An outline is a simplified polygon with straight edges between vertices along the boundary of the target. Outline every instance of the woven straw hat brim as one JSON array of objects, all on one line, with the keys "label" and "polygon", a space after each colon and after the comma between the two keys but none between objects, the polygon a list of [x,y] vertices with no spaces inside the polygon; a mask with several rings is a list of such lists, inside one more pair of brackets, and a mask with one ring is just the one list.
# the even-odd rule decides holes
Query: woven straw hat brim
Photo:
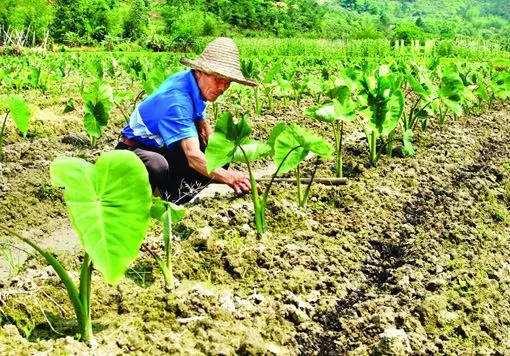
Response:
[{"label": "woven straw hat brim", "polygon": [[239,69],[229,66],[227,66],[223,63],[219,63],[212,61],[205,60],[199,57],[199,58],[195,60],[191,60],[187,58],[183,58],[179,61],[183,64],[191,68],[210,74],[218,75],[225,78],[229,79],[240,84],[251,86],[255,86],[259,85],[255,81],[245,78],[241,71]]}]

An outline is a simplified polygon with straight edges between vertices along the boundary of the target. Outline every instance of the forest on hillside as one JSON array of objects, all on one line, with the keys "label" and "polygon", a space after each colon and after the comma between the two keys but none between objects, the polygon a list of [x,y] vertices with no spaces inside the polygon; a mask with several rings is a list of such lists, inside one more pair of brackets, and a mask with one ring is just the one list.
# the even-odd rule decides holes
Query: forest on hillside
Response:
[{"label": "forest on hillside", "polygon": [[185,0],[177,2],[158,0],[5,0],[0,3],[0,44],[30,46],[51,43],[73,46],[116,45],[128,41],[153,50],[194,49],[197,37],[222,35],[326,38],[331,39],[371,39],[384,38],[407,41],[440,38],[444,39],[473,38],[492,41],[501,45],[502,49],[510,49],[510,2],[505,0],[344,0],[287,0],[283,1],[265,0]]}]

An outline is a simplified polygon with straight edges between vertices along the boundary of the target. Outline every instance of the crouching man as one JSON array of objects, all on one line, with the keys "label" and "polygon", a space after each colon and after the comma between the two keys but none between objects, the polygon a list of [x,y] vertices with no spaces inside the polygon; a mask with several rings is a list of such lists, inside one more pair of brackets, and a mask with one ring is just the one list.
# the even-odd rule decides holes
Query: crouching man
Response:
[{"label": "crouching man", "polygon": [[204,117],[207,102],[213,102],[228,89],[232,81],[249,86],[256,86],[255,82],[245,78],[240,69],[238,49],[232,39],[222,37],[212,41],[195,61],[184,58],[180,62],[191,68],[172,75],[151,95],[141,102],[133,112],[127,125],[123,128],[121,141],[117,144],[116,149],[129,149],[140,157],[148,171],[153,193],[178,204],[187,202],[212,181],[229,185],[238,194],[250,192],[250,184],[247,175],[241,171],[225,168],[218,169],[208,174],[204,152],[212,130],[209,120]]}]

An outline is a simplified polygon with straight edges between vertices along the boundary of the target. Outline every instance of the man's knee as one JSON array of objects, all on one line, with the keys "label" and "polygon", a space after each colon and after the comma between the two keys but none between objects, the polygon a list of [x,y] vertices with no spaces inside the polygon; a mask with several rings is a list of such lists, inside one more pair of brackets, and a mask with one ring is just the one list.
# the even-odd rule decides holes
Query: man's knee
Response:
[{"label": "man's knee", "polygon": [[146,167],[151,177],[160,180],[164,178],[168,175],[169,169],[169,165],[167,159],[162,155],[156,152],[141,149],[137,148],[138,149],[133,150],[142,161]]},{"label": "man's knee", "polygon": [[168,175],[169,170],[169,166],[168,161],[161,155],[156,153],[150,157],[149,156],[146,162],[145,161],[146,166],[151,173],[158,177],[162,177]]}]

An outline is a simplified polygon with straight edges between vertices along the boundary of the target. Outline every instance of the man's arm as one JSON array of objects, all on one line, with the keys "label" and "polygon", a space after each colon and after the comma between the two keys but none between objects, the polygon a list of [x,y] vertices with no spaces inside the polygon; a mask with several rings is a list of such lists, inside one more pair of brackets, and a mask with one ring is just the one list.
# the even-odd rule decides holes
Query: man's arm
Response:
[{"label": "man's arm", "polygon": [[205,144],[209,143],[208,142],[209,137],[213,134],[213,130],[208,119],[203,119],[198,121],[197,122],[197,130],[200,137]]},{"label": "man's arm", "polygon": [[225,170],[227,169],[220,168],[208,174],[207,172],[205,155],[200,149],[198,137],[192,137],[181,140],[181,146],[186,156],[190,167],[199,173],[212,179],[217,182],[227,184],[238,194],[251,191],[248,177],[244,173],[231,169]]}]

